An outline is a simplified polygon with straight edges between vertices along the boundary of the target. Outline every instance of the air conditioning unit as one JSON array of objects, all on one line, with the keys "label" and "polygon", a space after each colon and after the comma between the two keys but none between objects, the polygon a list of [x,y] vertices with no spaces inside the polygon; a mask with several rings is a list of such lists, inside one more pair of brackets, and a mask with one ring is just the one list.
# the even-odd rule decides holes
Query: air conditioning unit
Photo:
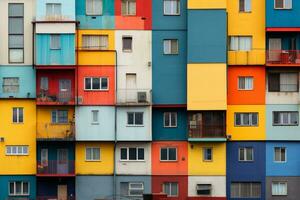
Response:
[{"label": "air conditioning unit", "polygon": [[137,94],[138,98],[138,102],[141,103],[146,103],[147,101],[147,93],[145,92],[138,92]]},{"label": "air conditioning unit", "polygon": [[82,96],[78,96],[77,98],[76,96],[76,103],[78,104],[82,104],[83,102],[83,97]]}]

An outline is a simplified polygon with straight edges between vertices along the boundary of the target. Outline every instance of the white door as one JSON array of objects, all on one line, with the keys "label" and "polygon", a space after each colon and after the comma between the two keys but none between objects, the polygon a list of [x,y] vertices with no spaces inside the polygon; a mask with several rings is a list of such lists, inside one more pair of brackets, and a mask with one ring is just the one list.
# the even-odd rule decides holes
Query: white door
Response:
[{"label": "white door", "polygon": [[58,200],[67,200],[67,185],[58,185],[57,192]]},{"label": "white door", "polygon": [[126,102],[136,102],[137,100],[137,93],[136,78],[136,74],[126,74]]},{"label": "white door", "polygon": [[70,101],[71,95],[71,80],[67,79],[60,79],[59,82],[59,102],[66,102]]},{"label": "white door", "polygon": [[281,39],[279,38],[270,38],[269,41],[269,61],[280,61],[281,57]]},{"label": "white door", "polygon": [[68,149],[57,149],[57,174],[68,174],[68,167],[69,169],[68,162]]}]

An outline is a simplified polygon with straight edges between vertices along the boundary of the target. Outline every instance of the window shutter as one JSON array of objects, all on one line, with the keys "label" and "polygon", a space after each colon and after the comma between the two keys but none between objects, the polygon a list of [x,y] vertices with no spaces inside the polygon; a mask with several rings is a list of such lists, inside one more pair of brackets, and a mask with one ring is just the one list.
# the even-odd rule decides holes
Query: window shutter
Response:
[{"label": "window shutter", "polygon": [[279,92],[280,90],[280,74],[278,73],[270,73],[268,76],[268,91],[271,92]]}]

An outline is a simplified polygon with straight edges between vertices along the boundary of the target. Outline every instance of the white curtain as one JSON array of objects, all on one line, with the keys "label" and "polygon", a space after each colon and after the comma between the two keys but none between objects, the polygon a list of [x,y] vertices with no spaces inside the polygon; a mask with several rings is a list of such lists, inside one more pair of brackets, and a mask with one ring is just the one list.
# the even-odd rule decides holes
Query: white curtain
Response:
[{"label": "white curtain", "polygon": [[230,38],[230,50],[235,51],[239,50],[238,49],[238,45],[239,41],[238,42],[238,37],[232,36]]},{"label": "white curtain", "polygon": [[179,5],[180,1],[178,0],[164,0],[164,14],[175,15],[175,14],[179,14]]},{"label": "white curtain", "polygon": [[171,54],[171,40],[164,40],[164,54]]},{"label": "white curtain", "polygon": [[280,76],[280,91],[297,91],[298,89],[298,73],[281,73]]},{"label": "white curtain", "polygon": [[287,195],[287,184],[285,183],[272,183],[272,195]]},{"label": "white curtain", "polygon": [[247,51],[251,50],[252,42],[252,38],[250,37],[246,37],[242,36],[244,37],[239,37],[239,45],[238,49],[242,51]]},{"label": "white curtain", "polygon": [[103,9],[103,1],[101,0],[86,0],[86,13],[92,15],[102,15]]}]

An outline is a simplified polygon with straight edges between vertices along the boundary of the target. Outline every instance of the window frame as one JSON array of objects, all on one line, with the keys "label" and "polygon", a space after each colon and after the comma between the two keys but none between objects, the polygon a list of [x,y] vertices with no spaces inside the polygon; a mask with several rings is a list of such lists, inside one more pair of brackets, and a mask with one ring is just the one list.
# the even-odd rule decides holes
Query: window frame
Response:
[{"label": "window frame", "polygon": [[[100,123],[99,120],[99,110],[97,110],[93,109],[92,111],[91,109],[91,124],[94,125],[98,125]],[[94,113],[97,113],[97,121],[94,121]]]},{"label": "window frame", "polygon": [[[276,146],[275,148],[274,146],[274,157],[273,162],[276,163],[286,163],[287,161],[287,148],[285,147],[280,147]],[[277,161],[276,160],[276,148],[279,148],[280,149],[280,161]],[[282,160],[281,154],[281,150],[284,149],[285,150],[284,154],[285,152],[285,160],[283,161],[281,161]]]},{"label": "window frame", "polygon": [[[160,147],[160,162],[178,162],[178,148],[176,147]],[[176,157],[175,155],[176,159],[174,160],[170,160],[169,156],[170,150],[170,149],[174,149],[177,151],[175,151],[176,153]],[[167,158],[166,160],[162,160],[162,149],[167,149]]]},{"label": "window frame", "polygon": [[[50,43],[49,47],[50,45],[50,50],[61,50],[61,43],[60,38],[61,40],[61,35],[59,34],[50,34]],[[58,38],[58,47],[53,47],[53,45],[52,41],[54,37],[58,37],[56,39]]]},{"label": "window frame", "polygon": [[[62,3],[58,2],[46,2],[46,9],[45,9],[46,11],[45,15],[48,17],[58,16],[62,16],[63,11],[62,10]],[[51,9],[52,13],[54,11],[54,7],[55,5],[59,5],[60,7],[60,14],[59,15],[55,15],[51,14],[53,15],[48,15],[47,12],[47,6],[50,5],[51,5],[52,8]]]},{"label": "window frame", "polygon": [[239,0],[239,13],[251,13],[252,11],[252,0],[249,0],[250,2],[250,10],[246,10],[246,2],[247,0],[243,0],[244,2],[244,6],[242,11],[241,8],[241,3],[240,5],[241,0]]},{"label": "window frame", "polygon": [[[27,145],[6,145],[5,148],[5,155],[8,156],[29,156],[29,146]],[[16,148],[16,152],[14,154],[12,150],[13,146],[14,147]],[[8,150],[8,149],[10,148],[10,154]],[[21,149],[21,151],[19,154],[19,149]],[[26,153],[24,149],[26,149],[27,152]]]},{"label": "window frame", "polygon": [[[202,148],[203,154],[203,162],[213,162],[213,147],[204,147]],[[210,160],[206,159],[206,154],[208,149],[209,150],[210,148],[211,152],[211,159]]]},{"label": "window frame", "polygon": [[289,8],[285,8],[285,1],[287,0],[282,0],[283,2],[283,7],[281,8],[277,8],[276,5],[276,0],[274,0],[274,5],[273,3],[274,7],[273,6],[274,10],[289,10],[293,9],[293,0],[289,0],[291,1],[291,7]]},{"label": "window frame", "polygon": [[[273,116],[272,122],[272,126],[299,126],[299,112],[297,111],[272,111],[272,118]],[[288,113],[289,114],[288,117],[288,121],[290,121],[290,123],[286,124],[282,123],[278,123],[278,124],[274,122],[275,118],[275,113],[280,113],[278,114],[282,113],[280,114],[284,113]],[[291,124],[291,114],[293,113],[297,113],[297,120],[298,118],[297,124]],[[282,121],[281,117],[279,115],[280,121]]]},{"label": "window frame", "polygon": [[[84,91],[109,91],[109,77],[108,77],[102,76],[104,77],[84,77]],[[99,89],[93,89],[93,80],[95,79],[99,79]],[[107,87],[106,89],[102,89],[102,79],[107,79]],[[86,79],[90,79],[91,83],[91,89],[87,89],[86,86]]]},{"label": "window frame", "polygon": [[165,5],[165,1],[169,1],[167,0],[163,0],[163,15],[166,16],[180,16],[181,14],[181,5],[179,4],[181,4],[180,0],[175,0],[173,1],[177,1],[178,11],[179,12],[175,14],[167,13],[166,12]]},{"label": "window frame", "polygon": [[[129,127],[143,127],[144,125],[144,112],[142,111],[129,111],[131,112],[127,112],[127,119],[126,126]],[[142,124],[136,124],[136,114],[142,114]],[[128,118],[129,120],[129,114],[133,114],[133,124],[129,124],[128,122],[129,122]]]},{"label": "window frame", "polygon": [[[123,52],[127,52],[128,53],[133,51],[133,37],[130,35],[125,35],[123,36],[122,37],[122,50]],[[126,39],[131,38],[131,49],[125,49],[124,46],[124,39],[128,38]]]},{"label": "window frame", "polygon": [[[267,76],[268,80],[267,79],[268,92],[276,92],[293,93],[298,93],[299,91],[299,73],[294,71],[290,71],[292,72],[268,72]],[[294,74],[296,77],[297,85],[296,83],[297,89],[295,90],[286,90],[286,91],[281,89],[281,86],[285,84],[281,84],[282,76],[282,74]],[[271,79],[270,78],[271,75],[277,75],[279,79],[278,82],[279,80],[277,87],[278,85],[278,89],[279,90],[275,89],[271,88]],[[270,91],[270,87],[271,89]]]},{"label": "window frame", "polygon": [[[228,38],[229,36],[229,41],[228,39],[229,44],[228,51],[235,52],[249,52],[253,51],[253,35],[229,35]],[[250,49],[244,50],[240,49],[240,39],[242,38],[251,38]],[[237,49],[235,50],[231,49],[231,38],[237,38],[238,42],[237,45]]]},{"label": "window frame", "polygon": [[[86,146],[85,149],[85,161],[88,162],[101,162],[101,149],[100,147],[90,146]],[[95,149],[99,149],[99,159],[93,159],[94,153],[93,155],[93,150]],[[87,153],[88,149],[91,149],[91,159],[87,159]]]},{"label": "window frame", "polygon": [[[8,184],[8,196],[30,196],[30,182],[28,181],[9,181]],[[21,182],[21,194],[17,194],[16,191],[16,184],[17,182]],[[28,193],[25,193],[24,195],[24,183],[27,183],[28,185]],[[14,185],[14,193],[11,193],[10,190],[10,184],[13,183]]]},{"label": "window frame", "polygon": [[[121,16],[125,16],[123,17],[130,16],[136,16],[137,14],[137,2],[136,0],[121,0]],[[135,3],[135,12],[134,14],[130,14],[130,12],[129,5],[131,1]],[[126,12],[124,13],[122,12],[123,8],[122,9],[123,3],[123,1],[127,2],[126,3]]]},{"label": "window frame", "polygon": [[[252,147],[239,147],[238,150],[238,161],[241,162],[254,162],[254,148]],[[247,157],[247,149],[251,149],[252,155],[252,160],[248,160]],[[245,150],[244,151],[244,160],[242,160],[240,159],[241,151],[240,153],[241,149]]]},{"label": "window frame", "polygon": [[[85,15],[88,16],[103,16],[103,6],[104,8],[103,4],[103,0],[98,0],[101,1],[101,6],[102,6],[101,10],[101,14],[97,14],[89,13],[87,11],[87,0],[85,2]],[[90,0],[94,2],[95,0]],[[94,3],[93,4],[93,9],[94,7]],[[92,10],[95,12],[95,9]]]},{"label": "window frame", "polygon": [[[163,112],[163,127],[166,128],[177,128],[178,126],[178,113],[176,112],[170,111],[172,112]],[[175,114],[175,124],[173,127],[172,122],[172,114]],[[166,115],[169,115],[167,116],[169,119],[169,123],[170,124],[166,125]]]},{"label": "window frame", "polygon": [[[212,184],[210,183],[197,183],[196,186],[196,195],[199,196],[212,196]],[[205,195],[203,194],[198,194],[198,186],[200,186],[201,185],[209,185],[210,189],[209,187],[210,194]]]},{"label": "window frame", "polygon": [[[68,110],[54,109],[55,110],[51,110],[51,120],[51,124],[55,124],[57,125],[62,124],[62,125],[70,123],[69,122],[69,112]],[[67,122],[59,122],[58,112],[67,112]],[[53,119],[53,112],[56,112],[56,121],[54,122],[52,121]]]},{"label": "window frame", "polygon": [[[230,198],[236,198],[240,199],[247,198],[261,198],[262,194],[262,183],[260,182],[231,182],[229,188],[230,186]],[[240,191],[241,191],[242,184],[250,184],[250,197],[246,196],[248,197],[242,196]],[[253,185],[255,184],[259,184],[260,186],[260,192],[259,197],[253,196]],[[232,185],[234,184],[238,184],[239,188],[238,187],[239,191],[239,195],[238,197],[236,196],[233,197],[232,194]]]},{"label": "window frame", "polygon": [[[162,187],[162,192],[168,196],[166,197],[178,197],[179,195],[179,183],[177,182],[163,182]],[[176,184],[176,193],[177,193],[176,195],[172,195],[172,184]],[[165,185],[166,184],[170,185],[169,186],[169,191],[170,195],[164,191]]]},{"label": "window frame", "polygon": [[[238,90],[241,91],[253,91],[254,89],[254,77],[252,76],[238,76],[238,80],[236,81],[238,81],[237,86],[238,84]],[[252,88],[247,88],[245,87],[245,89],[241,88],[240,85],[240,80],[242,77],[245,81],[245,82],[246,83],[246,78],[247,79],[251,79],[252,81]],[[244,85],[247,86],[245,85],[247,84]]]},{"label": "window frame", "polygon": [[[109,34],[82,34],[81,37],[81,49],[85,50],[86,51],[108,51],[109,49],[109,42],[110,38]],[[99,45],[101,45],[101,37],[105,37],[107,39],[107,43],[106,45],[108,46],[84,46],[84,38],[88,38],[89,37],[99,37]]]},{"label": "window frame", "polygon": [[[170,39],[166,38],[168,39],[163,39],[163,55],[179,55],[179,39],[174,39],[174,38],[172,39],[168,38]],[[170,53],[166,53],[165,50],[165,42],[168,42],[166,41],[170,41],[170,51],[171,49]],[[178,50],[174,53],[172,53],[172,41],[176,41],[176,47],[177,45],[176,50]]]},{"label": "window frame", "polygon": [[[271,188],[271,195],[274,196],[288,196],[288,185],[287,181],[272,181]],[[286,186],[285,188],[286,188],[285,194],[273,194],[273,185],[276,184],[280,184],[278,185],[283,184]]]},{"label": "window frame", "polygon": [[[24,113],[24,107],[13,107],[12,123],[15,124],[24,124],[24,118],[25,120]],[[16,115],[17,113],[16,119],[18,120],[14,121],[14,111],[16,108]],[[22,120],[20,120],[20,111],[22,111]]]},{"label": "window frame", "polygon": [[[120,160],[118,161],[123,162],[145,162],[145,148],[143,147],[120,147]],[[136,149],[136,160],[133,160],[129,158],[129,149]],[[144,156],[143,154],[144,159],[139,159],[139,149],[143,149],[144,152]],[[122,159],[121,153],[122,149],[126,149],[126,159]]]},{"label": "window frame", "polygon": [[[10,94],[11,93],[19,93],[20,89],[20,77],[2,77],[2,93]],[[13,86],[18,87],[17,92],[3,92],[6,90],[3,88],[7,87],[11,87]],[[16,79],[18,83],[17,85],[6,85],[5,80],[8,79],[6,80],[11,79]]]},{"label": "window frame", "polygon": [[[237,127],[259,127],[259,113],[257,112],[235,112],[234,115],[234,126]],[[248,115],[249,125],[247,125],[243,123],[242,124],[243,120],[243,116],[245,115]],[[252,121],[252,117],[255,113],[257,116],[257,124],[254,125]],[[240,120],[241,118],[241,125],[237,125],[236,121],[237,117],[237,115],[241,115]]]}]

